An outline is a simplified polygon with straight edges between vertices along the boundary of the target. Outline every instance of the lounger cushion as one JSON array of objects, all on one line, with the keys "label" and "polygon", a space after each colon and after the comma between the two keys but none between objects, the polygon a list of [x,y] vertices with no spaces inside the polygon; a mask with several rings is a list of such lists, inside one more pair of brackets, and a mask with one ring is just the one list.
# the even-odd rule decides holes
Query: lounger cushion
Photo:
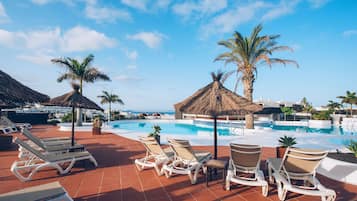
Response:
[{"label": "lounger cushion", "polygon": [[87,151],[82,151],[80,152],[71,152],[59,154],[47,154],[46,157],[50,162],[53,162],[76,158],[86,157],[92,155]]},{"label": "lounger cushion", "polygon": [[62,186],[61,186],[59,182],[55,182],[42,185],[27,188],[3,194],[0,194],[0,201],[22,201],[29,200],[33,201],[42,200],[47,200],[59,197],[65,194],[66,193]]},{"label": "lounger cushion", "polygon": [[267,159],[267,161],[270,165],[274,171],[278,171],[282,162],[282,158],[271,158]]}]

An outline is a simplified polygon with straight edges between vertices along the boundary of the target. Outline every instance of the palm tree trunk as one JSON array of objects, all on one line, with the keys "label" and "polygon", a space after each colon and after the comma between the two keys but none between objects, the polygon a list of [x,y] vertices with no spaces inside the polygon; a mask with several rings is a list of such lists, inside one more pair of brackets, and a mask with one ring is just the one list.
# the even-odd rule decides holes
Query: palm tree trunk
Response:
[{"label": "palm tree trunk", "polygon": [[108,121],[108,126],[111,120],[111,102],[109,102],[109,108]]},{"label": "palm tree trunk", "polygon": [[[77,119],[76,126],[82,126],[82,110],[83,109],[79,108],[77,110]],[[81,78],[80,83],[80,94],[83,95],[82,90],[83,92],[83,81]]]},{"label": "palm tree trunk", "polygon": [[[253,102],[253,79],[243,79],[244,90],[244,94],[245,98],[246,98],[251,102]],[[254,129],[254,118],[253,113],[251,113],[246,115],[245,114],[246,128],[249,129]]]}]

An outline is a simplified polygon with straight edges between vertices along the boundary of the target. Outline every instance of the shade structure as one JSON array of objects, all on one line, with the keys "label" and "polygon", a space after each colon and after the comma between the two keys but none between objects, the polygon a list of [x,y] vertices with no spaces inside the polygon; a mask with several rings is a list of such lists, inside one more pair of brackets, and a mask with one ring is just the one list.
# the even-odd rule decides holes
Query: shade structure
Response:
[{"label": "shade structure", "polygon": [[103,111],[103,109],[94,102],[84,96],[82,96],[79,92],[79,86],[74,84],[71,86],[73,87],[73,91],[60,96],[56,97],[52,99],[48,102],[44,103],[44,105],[55,106],[67,107],[71,107],[72,109],[72,146],[74,146],[74,112],[75,108],[81,108],[98,110]]},{"label": "shade structure", "polygon": [[19,106],[28,103],[44,102],[50,100],[49,96],[45,95],[34,90],[22,84],[4,72],[0,70],[0,108],[6,108]]},{"label": "shade structure", "polygon": [[217,74],[212,73],[213,82],[195,92],[195,93],[181,102],[174,105],[176,111],[183,113],[208,115],[212,116],[214,120],[214,148],[215,152],[214,154],[215,160],[217,157],[217,117],[220,115],[244,115],[250,113],[256,112],[262,110],[262,106],[254,103],[243,97],[242,97],[235,93],[224,87],[220,81],[224,73],[218,73]]}]

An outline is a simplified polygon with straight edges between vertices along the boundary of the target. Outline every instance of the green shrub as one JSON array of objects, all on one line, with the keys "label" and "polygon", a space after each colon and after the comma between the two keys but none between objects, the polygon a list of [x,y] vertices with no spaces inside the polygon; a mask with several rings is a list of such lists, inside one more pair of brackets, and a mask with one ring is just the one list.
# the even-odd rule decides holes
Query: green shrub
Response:
[{"label": "green shrub", "polygon": [[279,142],[282,147],[291,147],[297,144],[296,139],[295,137],[290,137],[285,135],[285,136],[279,138]]},{"label": "green shrub", "polygon": [[60,121],[56,119],[50,119],[50,121],[49,119],[47,123],[51,125],[58,125],[56,124],[60,123]]},{"label": "green shrub", "polygon": [[331,111],[321,111],[316,113],[315,112],[312,116],[312,119],[315,120],[329,120],[332,118],[330,117]]},{"label": "green shrub", "polygon": [[351,140],[349,144],[348,143],[347,147],[351,152],[353,152],[353,153],[357,158],[357,141]]},{"label": "green shrub", "polygon": [[[72,122],[72,113],[68,113],[66,114],[61,118],[61,122],[65,123]],[[74,116],[75,118],[75,122],[76,120],[76,115]]]}]

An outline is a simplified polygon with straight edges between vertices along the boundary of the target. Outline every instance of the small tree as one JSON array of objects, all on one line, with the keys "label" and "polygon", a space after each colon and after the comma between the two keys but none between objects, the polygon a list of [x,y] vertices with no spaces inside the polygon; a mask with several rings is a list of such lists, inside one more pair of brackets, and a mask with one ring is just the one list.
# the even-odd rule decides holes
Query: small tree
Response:
[{"label": "small tree", "polygon": [[343,104],[341,104],[337,102],[335,102],[331,100],[329,100],[327,105],[325,106],[328,107],[329,111],[331,111],[334,115],[336,111],[336,110],[340,109],[342,105]]},{"label": "small tree", "polygon": [[341,99],[341,103],[344,104],[349,104],[350,106],[350,114],[352,118],[353,112],[353,107],[352,109],[353,104],[356,104],[357,103],[357,99],[356,92],[354,92],[346,91],[346,95],[344,96],[337,96],[337,98]]},{"label": "small tree", "polygon": [[290,107],[281,107],[281,110],[284,114],[284,119],[286,122],[286,116],[288,115],[292,115],[294,112],[294,110]]}]

